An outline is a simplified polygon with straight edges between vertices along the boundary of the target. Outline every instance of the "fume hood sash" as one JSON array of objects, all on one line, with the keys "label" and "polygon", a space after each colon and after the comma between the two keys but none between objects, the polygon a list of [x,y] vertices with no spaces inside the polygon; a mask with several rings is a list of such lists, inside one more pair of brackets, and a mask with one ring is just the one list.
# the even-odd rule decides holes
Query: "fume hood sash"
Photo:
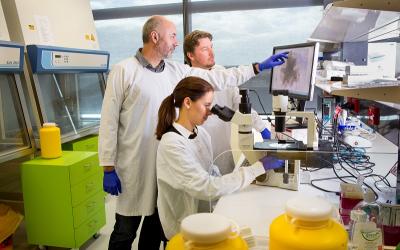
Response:
[{"label": "fume hood sash", "polygon": [[24,96],[20,78],[20,74],[23,70],[23,66],[24,46],[17,43],[6,41],[0,41],[0,163],[1,163],[29,155],[33,155],[35,149],[33,144],[32,129]]},{"label": "fume hood sash", "polygon": [[392,38],[398,38],[400,33],[399,23],[400,21],[400,11],[399,13],[395,7],[393,10],[375,10],[360,8],[353,8],[338,6],[334,4],[326,8],[322,19],[309,38],[310,41],[317,41],[331,43],[354,42],[371,42],[377,40]]}]

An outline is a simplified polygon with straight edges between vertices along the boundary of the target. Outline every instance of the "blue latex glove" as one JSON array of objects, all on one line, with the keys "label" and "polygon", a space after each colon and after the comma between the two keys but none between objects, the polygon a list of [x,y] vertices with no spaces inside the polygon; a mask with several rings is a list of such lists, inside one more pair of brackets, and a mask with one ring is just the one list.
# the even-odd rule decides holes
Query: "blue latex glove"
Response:
[{"label": "blue latex glove", "polygon": [[266,128],[262,131],[261,132],[262,138],[265,139],[271,139],[271,135],[270,131]]},{"label": "blue latex glove", "polygon": [[121,194],[121,183],[119,178],[115,170],[115,169],[111,171],[104,171],[103,183],[103,187],[104,191],[111,194],[112,195],[116,195],[117,197],[120,192]]},{"label": "blue latex glove", "polygon": [[258,161],[262,162],[263,166],[266,171],[268,170],[275,169],[279,168],[284,167],[284,161],[277,158],[273,156],[266,156],[262,158]]},{"label": "blue latex glove", "polygon": [[263,62],[259,63],[259,71],[262,71],[266,69],[270,69],[276,66],[281,65],[283,64],[288,57],[288,53],[290,52],[285,52],[281,53],[273,55],[265,60]]}]

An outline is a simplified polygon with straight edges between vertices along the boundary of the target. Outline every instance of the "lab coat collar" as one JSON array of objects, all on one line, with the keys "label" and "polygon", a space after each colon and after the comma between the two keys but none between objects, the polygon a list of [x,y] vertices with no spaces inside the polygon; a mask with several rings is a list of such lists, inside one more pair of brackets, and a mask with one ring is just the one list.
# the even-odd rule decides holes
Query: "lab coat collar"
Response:
[{"label": "lab coat collar", "polygon": [[163,72],[165,67],[165,61],[163,60],[154,68],[144,57],[141,51],[142,51],[142,48],[139,48],[137,51],[135,56],[136,58],[142,66],[148,69],[153,72],[158,73]]},{"label": "lab coat collar", "polygon": [[175,122],[174,121],[173,126],[179,133],[180,134],[186,138],[191,139],[192,139],[196,138],[198,131],[197,127],[195,126],[194,130],[192,131],[187,130],[186,128],[179,124]]}]

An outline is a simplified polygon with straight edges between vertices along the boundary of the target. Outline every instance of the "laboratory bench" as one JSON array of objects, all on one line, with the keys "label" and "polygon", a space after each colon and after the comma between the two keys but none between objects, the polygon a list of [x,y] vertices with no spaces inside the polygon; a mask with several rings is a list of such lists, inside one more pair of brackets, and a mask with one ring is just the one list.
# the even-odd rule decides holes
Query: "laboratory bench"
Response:
[{"label": "laboratory bench", "polygon": [[[339,207],[339,196],[334,193],[323,192],[311,186],[308,181],[303,178],[304,173],[307,172],[312,179],[333,177],[334,175],[332,168],[323,168],[318,171],[305,171],[303,167],[300,173],[300,179],[303,179],[297,191],[279,188],[252,184],[239,192],[221,197],[214,208],[214,212],[228,217],[236,222],[240,227],[247,226],[252,230],[254,236],[266,245],[268,240],[269,234],[269,227],[273,220],[284,212],[285,204],[288,200],[298,195],[317,196],[325,199],[331,202],[335,207]],[[377,134],[373,142],[373,147],[365,150],[366,154],[370,156],[370,161],[376,164],[373,168],[375,174],[385,175],[393,165],[397,162],[398,152],[398,147],[382,136]],[[336,179],[318,182],[318,186],[340,193],[340,180]],[[390,174],[388,178],[391,185],[395,187],[396,177]],[[335,166],[340,174],[344,174],[336,164]],[[395,248],[386,248],[390,250]]]}]

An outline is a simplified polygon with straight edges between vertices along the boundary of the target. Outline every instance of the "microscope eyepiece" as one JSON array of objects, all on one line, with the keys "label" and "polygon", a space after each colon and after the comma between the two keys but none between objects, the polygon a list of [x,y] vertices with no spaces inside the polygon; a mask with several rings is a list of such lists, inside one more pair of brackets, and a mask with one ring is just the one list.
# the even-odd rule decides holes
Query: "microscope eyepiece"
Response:
[{"label": "microscope eyepiece", "polygon": [[234,115],[235,111],[230,109],[231,108],[225,107],[227,106],[222,107],[217,104],[216,104],[212,107],[211,112],[216,115],[222,120],[227,122],[231,121],[231,120]]},{"label": "microscope eyepiece", "polygon": [[249,90],[247,89],[241,89],[240,88],[239,93],[241,96],[241,102],[239,104],[239,111],[244,114],[250,114],[251,112],[251,105],[249,97]]}]

